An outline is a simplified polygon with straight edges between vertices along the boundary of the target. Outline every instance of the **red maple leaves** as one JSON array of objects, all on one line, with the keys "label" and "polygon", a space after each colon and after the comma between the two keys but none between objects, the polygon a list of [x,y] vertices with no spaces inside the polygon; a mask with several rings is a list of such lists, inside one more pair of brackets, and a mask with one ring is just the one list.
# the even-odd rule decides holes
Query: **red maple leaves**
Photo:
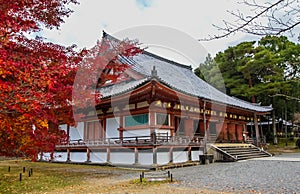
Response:
[{"label": "red maple leaves", "polygon": [[[76,52],[73,47],[65,47],[51,43],[44,42],[42,38],[30,39],[30,33],[39,31],[42,27],[51,28],[58,28],[63,21],[63,18],[69,16],[72,11],[67,6],[71,3],[76,4],[77,0],[0,0],[0,155],[30,157],[35,160],[39,152],[53,152],[56,144],[67,139],[65,132],[58,129],[57,124],[61,122],[71,124],[73,120],[72,104],[78,107],[89,105],[93,106],[98,102],[100,94],[95,91],[100,78],[102,84],[108,80],[115,81],[122,71],[126,69],[128,65],[123,65],[116,59],[119,54],[131,56],[139,52],[134,42],[126,41],[121,41],[115,49],[111,49],[109,43],[105,41],[96,45],[91,51]],[[72,96],[74,87],[78,93]],[[53,125],[54,122],[56,127],[48,127]],[[113,73],[103,73],[104,71]]]},{"label": "red maple leaves", "polygon": [[[50,43],[46,43],[41,39],[30,39],[28,33],[38,31],[43,26],[50,28],[58,27],[63,21],[63,17],[67,16],[72,12],[66,6],[70,3],[77,3],[74,1],[62,1],[56,0],[44,1],[26,0],[8,1],[0,0],[0,92],[0,154],[10,156],[27,156],[35,158],[39,149],[49,150],[49,148],[54,149],[50,142],[58,141],[62,137],[62,132],[58,130],[54,131],[49,131],[47,125],[48,121],[57,122],[57,106],[61,109],[71,106],[67,102],[70,98],[76,65],[80,62],[81,58],[80,54],[74,52],[72,47],[68,48]],[[52,141],[49,141],[50,136]],[[48,146],[41,146],[43,144]]]}]

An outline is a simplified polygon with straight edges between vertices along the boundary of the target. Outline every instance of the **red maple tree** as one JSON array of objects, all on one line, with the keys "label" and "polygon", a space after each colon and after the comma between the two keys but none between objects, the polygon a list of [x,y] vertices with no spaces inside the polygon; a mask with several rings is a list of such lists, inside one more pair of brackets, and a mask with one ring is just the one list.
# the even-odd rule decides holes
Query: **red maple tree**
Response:
[{"label": "red maple tree", "polygon": [[[49,127],[49,122],[56,125],[60,122],[71,124],[73,122],[71,105],[76,101],[76,105],[83,106],[87,104],[91,105],[92,99],[98,98],[100,94],[94,92],[93,81],[87,81],[85,76],[77,73],[78,69],[84,69],[84,72],[94,76],[93,79],[97,79],[102,76],[103,69],[108,67],[112,69],[119,70],[113,72],[122,72],[127,67],[117,62],[117,55],[121,53],[125,55],[130,56],[139,51],[130,41],[122,41],[117,48],[113,52],[109,51],[110,54],[103,55],[95,54],[95,51],[104,52],[110,50],[108,44],[99,43],[90,51],[84,51],[78,52],[74,51],[74,46],[70,47],[65,47],[55,44],[45,42],[43,38],[30,38],[32,33],[37,32],[44,28],[52,29],[57,28],[64,22],[64,18],[69,16],[72,12],[68,7],[69,4],[77,4],[77,0],[0,0],[0,113],[0,155],[29,157],[33,159],[37,159],[37,154],[41,152],[53,152],[57,143],[66,140],[66,134],[57,127]],[[73,85],[75,77],[82,76],[76,84],[77,89],[80,87],[82,92],[72,98]],[[114,80],[120,73],[114,73],[103,77]],[[115,65],[107,66],[107,59],[110,59],[109,63]],[[86,54],[85,61],[83,64],[82,59]],[[91,91],[83,90],[90,87]]]},{"label": "red maple tree", "polygon": [[57,122],[58,106],[62,111],[65,107],[69,107],[68,100],[72,100],[68,96],[72,90],[72,83],[77,64],[81,61],[81,56],[73,50],[73,47],[65,47],[50,43],[46,43],[42,38],[38,38],[34,39],[30,38],[34,32],[38,32],[43,28],[59,28],[62,22],[64,17],[68,17],[72,12],[67,6],[70,4],[77,4],[76,0],[0,0],[0,105],[0,154],[8,156],[26,156],[35,158],[40,148],[48,151],[54,148],[50,143],[55,143],[65,135],[59,130],[49,130],[48,121]]}]

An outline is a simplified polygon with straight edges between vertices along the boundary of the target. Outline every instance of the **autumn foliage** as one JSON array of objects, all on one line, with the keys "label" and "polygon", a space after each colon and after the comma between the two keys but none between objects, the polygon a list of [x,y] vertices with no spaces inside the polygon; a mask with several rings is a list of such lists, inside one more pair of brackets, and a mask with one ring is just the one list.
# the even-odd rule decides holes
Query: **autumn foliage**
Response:
[{"label": "autumn foliage", "polygon": [[39,152],[53,152],[56,144],[67,140],[66,132],[58,129],[58,123],[74,124],[72,105],[77,107],[76,111],[81,110],[88,106],[95,106],[101,94],[95,89],[107,80],[115,81],[128,66],[117,62],[119,54],[130,56],[142,51],[135,46],[136,42],[128,41],[120,41],[112,46],[111,42],[105,40],[99,43],[89,51],[84,50],[79,52],[74,51],[74,46],[66,47],[46,42],[42,37],[32,38],[33,34],[44,28],[59,28],[64,18],[69,16],[72,12],[67,6],[71,4],[76,4],[77,0],[0,0],[0,117],[0,155],[29,157],[35,160]]},{"label": "autumn foliage", "polygon": [[78,53],[74,52],[72,47],[68,48],[50,43],[46,43],[42,38],[31,39],[34,32],[38,32],[42,27],[50,28],[58,28],[63,21],[63,18],[69,16],[72,11],[66,7],[68,4],[77,2],[74,0],[44,0],[40,1],[32,0],[0,0],[0,101],[0,154],[8,156],[26,156],[35,158],[40,149],[48,151],[53,150],[53,146],[60,138],[64,137],[63,132],[56,130],[49,130],[48,121],[57,122],[57,116],[60,110],[66,110],[68,115],[68,100],[71,100],[69,96],[72,90],[72,83],[75,71],[76,64],[80,63],[81,57]]},{"label": "autumn foliage", "polygon": [[117,40],[112,37],[105,37],[108,36],[104,31],[104,35],[101,42],[98,42],[94,47],[87,51],[81,63],[77,70],[76,75],[73,86],[73,108],[74,112],[84,112],[84,110],[90,110],[91,106],[93,109],[100,101],[101,95],[97,89],[102,86],[108,83],[114,83],[118,81],[122,80],[124,71],[129,68],[128,64],[121,60],[119,60],[119,56],[127,57],[131,57],[143,51],[137,46],[139,42],[132,40],[126,39],[122,41]]}]

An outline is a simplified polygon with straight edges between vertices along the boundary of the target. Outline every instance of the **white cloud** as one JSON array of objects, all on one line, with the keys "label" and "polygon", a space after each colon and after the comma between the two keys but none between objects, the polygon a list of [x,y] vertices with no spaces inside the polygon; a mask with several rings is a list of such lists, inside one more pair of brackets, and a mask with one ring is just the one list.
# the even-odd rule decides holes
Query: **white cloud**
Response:
[{"label": "white cloud", "polygon": [[[159,25],[177,29],[188,34],[195,39],[206,37],[209,35],[217,34],[218,32],[211,24],[221,24],[223,20],[230,20],[229,15],[225,10],[232,10],[237,8],[236,1],[230,0],[211,0],[207,1],[191,0],[187,1],[169,0],[164,0],[160,1],[154,0],[109,0],[80,0],[80,5],[71,7],[75,11],[65,22],[61,27],[61,31],[44,31],[44,36],[48,38],[49,40],[60,44],[67,45],[77,44],[79,48],[89,48],[95,45],[96,41],[101,38],[103,29],[111,34],[134,26],[151,25]],[[235,41],[242,40],[246,37],[238,33],[237,35],[224,39],[206,42],[200,42],[210,53],[214,54],[227,48],[231,41]]]}]

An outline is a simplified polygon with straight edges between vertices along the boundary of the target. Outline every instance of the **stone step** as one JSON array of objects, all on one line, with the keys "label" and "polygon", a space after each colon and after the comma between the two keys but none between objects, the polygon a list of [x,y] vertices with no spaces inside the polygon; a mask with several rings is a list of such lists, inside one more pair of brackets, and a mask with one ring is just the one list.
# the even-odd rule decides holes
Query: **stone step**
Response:
[{"label": "stone step", "polygon": [[234,150],[222,150],[228,153],[232,153],[245,152],[261,152],[261,150],[255,149],[248,149],[250,150],[242,149],[238,149]]},{"label": "stone step", "polygon": [[263,155],[257,156],[259,155],[255,155],[253,156],[240,156],[236,159],[239,160],[243,160],[256,158],[269,157],[268,155]]},{"label": "stone step", "polygon": [[143,172],[140,176],[140,180],[142,183],[142,178],[143,178],[147,181],[151,182],[152,181],[165,181],[169,179],[171,179],[171,183],[172,181],[172,173],[171,175],[170,171],[158,171],[154,172]]},{"label": "stone step", "polygon": [[263,151],[257,147],[247,145],[243,146],[244,145],[239,145],[235,146],[232,144],[233,145],[225,146],[219,146],[218,148],[222,150],[225,153],[230,155],[238,160],[244,160],[254,158],[267,157],[271,156],[269,154]]},{"label": "stone step", "polygon": [[239,156],[237,157],[242,156],[262,156],[266,155],[269,156],[266,154],[261,152],[259,153],[252,153],[248,152],[250,153],[245,153],[233,155],[234,156]]},{"label": "stone step", "polygon": [[229,153],[231,155],[241,155],[254,154],[266,154],[266,153],[258,151],[256,152],[233,152],[235,153],[226,152]]},{"label": "stone step", "polygon": [[246,153],[251,153],[249,152],[254,153],[259,153],[262,151],[258,150],[237,150],[231,151],[233,150],[229,151],[223,150],[226,152],[231,154]]},{"label": "stone step", "polygon": [[221,147],[221,149],[226,150],[244,150],[242,149],[247,150],[258,150],[258,148],[254,147]]}]

